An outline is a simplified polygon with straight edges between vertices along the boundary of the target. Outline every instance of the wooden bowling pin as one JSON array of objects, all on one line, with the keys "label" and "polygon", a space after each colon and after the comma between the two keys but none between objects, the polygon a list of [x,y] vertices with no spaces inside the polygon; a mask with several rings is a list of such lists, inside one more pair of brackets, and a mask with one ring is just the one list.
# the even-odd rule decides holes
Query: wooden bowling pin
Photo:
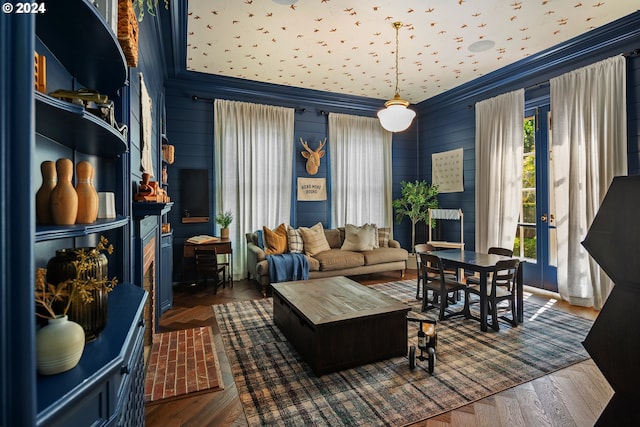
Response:
[{"label": "wooden bowling pin", "polygon": [[77,215],[78,205],[78,198],[77,193],[72,183],[73,171],[73,164],[71,160],[64,158],[56,160],[56,166],[58,181],[56,186],[51,193],[51,213],[53,225],[71,225],[75,223]]}]

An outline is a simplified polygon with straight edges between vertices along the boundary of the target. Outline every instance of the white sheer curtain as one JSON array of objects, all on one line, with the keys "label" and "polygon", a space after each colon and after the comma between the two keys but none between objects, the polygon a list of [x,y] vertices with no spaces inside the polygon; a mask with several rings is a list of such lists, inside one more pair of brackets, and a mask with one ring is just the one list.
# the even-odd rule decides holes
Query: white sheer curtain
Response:
[{"label": "white sheer curtain", "polygon": [[329,113],[329,134],[332,198],[331,220],[334,227],[343,226],[348,223],[358,225],[372,223],[380,227],[392,227],[392,133],[384,130],[377,119],[343,114]]},{"label": "white sheer curtain", "polygon": [[626,66],[624,57],[618,56],[566,74],[550,80],[551,96],[554,184],[558,249],[558,286],[561,297],[574,305],[589,306],[600,309],[606,300],[613,284],[581,245],[614,176],[627,174]]},{"label": "white sheer curtain", "polygon": [[524,112],[524,89],[522,89],[479,102],[475,105],[476,117],[476,149],[475,248],[479,252],[486,252],[490,246],[513,248],[522,195],[522,167]]},{"label": "white sheer curtain", "polygon": [[234,219],[230,226],[230,237],[233,242],[234,260],[233,268],[235,279],[240,279],[247,270],[245,257],[246,247],[245,233],[260,229],[264,225],[274,228],[281,223],[289,224],[291,207],[292,169],[292,146],[294,138],[294,109],[216,99],[214,105],[215,197],[217,213],[230,210]]}]

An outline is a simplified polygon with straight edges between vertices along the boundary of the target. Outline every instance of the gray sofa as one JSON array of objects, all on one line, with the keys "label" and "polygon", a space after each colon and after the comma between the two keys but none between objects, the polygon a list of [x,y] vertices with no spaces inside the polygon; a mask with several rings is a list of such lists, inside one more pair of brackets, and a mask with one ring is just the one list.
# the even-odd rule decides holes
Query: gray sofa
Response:
[{"label": "gray sofa", "polygon": [[[388,239],[388,247],[381,247],[366,251],[359,252],[342,250],[340,249],[344,241],[344,228],[337,229],[325,229],[324,232],[331,249],[312,256],[306,255],[309,265],[309,278],[319,278],[339,276],[349,276],[392,271],[397,270],[403,278],[407,266],[408,251],[400,247],[400,243],[392,239]],[[247,261],[249,277],[256,280],[261,285],[263,297],[267,295],[270,281],[269,272],[269,267],[264,250],[259,246],[257,233],[246,233],[247,245]]]}]

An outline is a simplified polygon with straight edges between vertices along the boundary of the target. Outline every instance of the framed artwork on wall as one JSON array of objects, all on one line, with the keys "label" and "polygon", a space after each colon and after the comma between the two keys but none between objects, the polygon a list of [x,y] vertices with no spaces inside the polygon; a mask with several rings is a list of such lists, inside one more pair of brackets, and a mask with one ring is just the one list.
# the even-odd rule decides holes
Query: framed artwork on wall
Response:
[{"label": "framed artwork on wall", "polygon": [[437,185],[439,193],[464,192],[463,175],[463,148],[454,150],[432,154],[432,185]]}]

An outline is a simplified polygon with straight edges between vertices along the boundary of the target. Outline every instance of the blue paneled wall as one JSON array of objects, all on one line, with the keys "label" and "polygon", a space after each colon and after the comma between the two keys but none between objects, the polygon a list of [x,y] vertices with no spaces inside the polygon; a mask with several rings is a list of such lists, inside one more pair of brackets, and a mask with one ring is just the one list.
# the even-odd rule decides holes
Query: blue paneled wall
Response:
[{"label": "blue paneled wall", "polygon": [[[169,216],[174,232],[174,280],[179,269],[182,245],[185,238],[199,234],[215,234],[218,228],[213,219],[217,210],[214,205],[213,134],[213,98],[257,103],[295,108],[294,139],[291,143],[291,152],[294,162],[292,186],[295,200],[296,177],[308,177],[305,167],[306,161],[299,152],[304,151],[299,138],[308,142],[311,148],[315,149],[321,141],[328,137],[328,121],[327,112],[334,112],[373,117],[385,101],[359,97],[331,94],[330,93],[192,73],[186,73],[180,77],[169,79],[166,84],[167,126],[169,140],[176,148],[176,161],[169,168],[169,181],[170,195],[176,204]],[[182,224],[182,198],[186,196],[181,194],[180,169],[206,169],[209,173],[209,185],[211,196],[209,200],[210,220],[206,223]],[[413,180],[417,176],[418,166],[416,151],[416,126],[393,136],[393,197],[399,197],[401,180]],[[298,202],[294,200],[292,204],[291,226],[310,226],[320,221],[326,227],[336,227],[344,224],[330,224],[330,195],[325,202]],[[410,247],[410,226],[408,220],[394,226],[394,236],[406,247]],[[321,160],[319,171],[314,177],[325,177],[330,187],[330,179],[328,166],[331,153],[328,142],[324,149],[327,153]],[[279,224],[264,224],[273,228]],[[193,100],[194,95],[200,100]]]}]

